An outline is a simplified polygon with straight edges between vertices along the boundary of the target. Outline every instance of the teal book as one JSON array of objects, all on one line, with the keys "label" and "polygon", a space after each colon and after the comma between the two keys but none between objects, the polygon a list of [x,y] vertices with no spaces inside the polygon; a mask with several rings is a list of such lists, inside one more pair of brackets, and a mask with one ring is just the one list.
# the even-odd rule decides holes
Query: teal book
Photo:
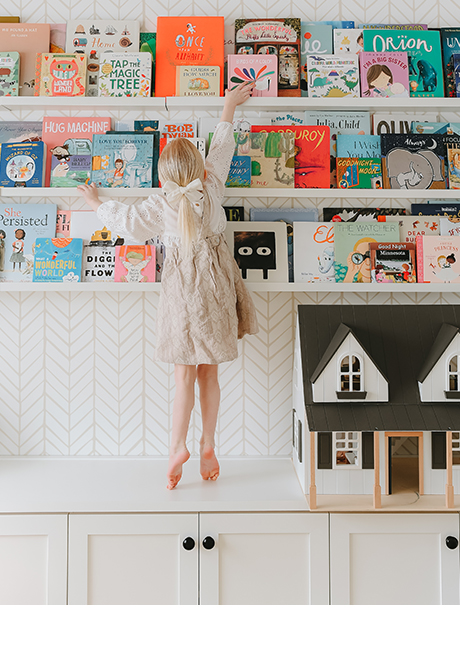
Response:
[{"label": "teal book", "polygon": [[339,134],[337,137],[337,158],[355,157],[358,158],[379,158],[381,154],[380,136],[376,135],[361,135]]},{"label": "teal book", "polygon": [[333,54],[333,28],[331,25],[312,22],[311,23],[302,21],[301,24],[301,96],[308,97],[308,91],[307,55],[315,54],[319,55],[326,54]]},{"label": "teal book", "polygon": [[33,275],[33,282],[55,282],[72,283],[81,281],[82,261],[83,239],[79,238],[37,238],[35,242],[35,249]]},{"label": "teal book", "polygon": [[97,187],[110,188],[147,188],[158,185],[157,165],[158,159],[159,133],[154,131],[149,133],[113,133],[93,136],[93,147],[91,179]]},{"label": "teal book", "polygon": [[456,91],[455,72],[453,62],[453,56],[460,54],[460,30],[459,26],[454,28],[440,28],[443,59],[443,64],[445,87],[445,95],[448,97],[456,97]]},{"label": "teal book", "polygon": [[407,52],[409,62],[409,76],[410,96],[417,97],[444,97],[443,66],[440,34],[438,30],[415,31],[411,30],[364,30],[364,52]]}]

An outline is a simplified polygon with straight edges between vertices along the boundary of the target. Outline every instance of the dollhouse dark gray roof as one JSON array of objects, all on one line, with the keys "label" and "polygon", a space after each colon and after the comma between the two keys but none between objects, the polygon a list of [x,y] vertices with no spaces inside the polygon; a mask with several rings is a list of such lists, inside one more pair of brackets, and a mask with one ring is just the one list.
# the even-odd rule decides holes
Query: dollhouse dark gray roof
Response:
[{"label": "dollhouse dark gray roof", "polygon": [[[460,326],[460,305],[300,305],[298,309],[305,406],[309,429],[316,432],[349,431],[437,431],[460,430],[460,408],[458,400],[423,404],[420,399],[418,381],[422,375],[426,376],[454,337]],[[388,381],[389,389],[389,402],[372,403],[361,402],[314,403],[312,395],[312,381],[328,356],[332,359],[332,339],[336,350],[340,346],[339,339],[343,341],[348,333],[345,327],[351,330],[357,340]]]}]

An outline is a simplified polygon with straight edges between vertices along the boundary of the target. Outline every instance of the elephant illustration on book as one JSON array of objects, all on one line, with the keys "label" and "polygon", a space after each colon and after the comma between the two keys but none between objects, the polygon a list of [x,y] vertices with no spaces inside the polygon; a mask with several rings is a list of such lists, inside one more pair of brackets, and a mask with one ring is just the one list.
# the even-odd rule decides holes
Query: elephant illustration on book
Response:
[{"label": "elephant illustration on book", "polygon": [[443,160],[431,150],[421,150],[413,152],[406,149],[396,148],[390,151],[386,157],[386,167],[391,189],[428,189],[436,181],[445,181],[443,170]]}]

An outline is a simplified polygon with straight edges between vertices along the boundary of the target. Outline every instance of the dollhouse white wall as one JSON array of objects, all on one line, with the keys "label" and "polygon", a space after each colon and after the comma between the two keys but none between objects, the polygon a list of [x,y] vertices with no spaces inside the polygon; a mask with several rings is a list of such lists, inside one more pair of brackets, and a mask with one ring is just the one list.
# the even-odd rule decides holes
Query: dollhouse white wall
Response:
[{"label": "dollhouse white wall", "polygon": [[453,355],[460,355],[460,334],[457,334],[428,374],[423,382],[419,384],[420,397],[422,402],[448,402],[450,406],[460,406],[459,401],[451,400],[446,400],[445,391],[449,390],[448,379],[448,368],[449,362]]}]

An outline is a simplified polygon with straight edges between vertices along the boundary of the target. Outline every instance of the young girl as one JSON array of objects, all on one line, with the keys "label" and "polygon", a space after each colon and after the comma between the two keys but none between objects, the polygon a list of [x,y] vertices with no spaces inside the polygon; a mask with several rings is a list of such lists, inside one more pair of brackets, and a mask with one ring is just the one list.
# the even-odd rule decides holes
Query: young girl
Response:
[{"label": "young girl", "polygon": [[95,184],[78,186],[86,201],[107,227],[128,239],[144,241],[155,235],[160,235],[167,249],[158,311],[156,359],[175,364],[176,393],[174,402],[167,489],[174,489],[182,476],[182,466],[191,456],[185,444],[190,417],[194,404],[194,383],[198,380],[203,429],[200,445],[200,472],[203,479],[216,480],[219,474],[219,465],[214,452],[214,437],[220,398],[217,364],[237,358],[237,339],[259,332],[254,306],[223,235],[226,223],[225,214],[221,204],[235,145],[232,121],[236,107],[249,99],[253,85],[248,83],[226,93],[224,108],[205,163],[194,145],[185,138],[172,139],[164,149],[159,159],[158,170],[164,197],[153,194],[138,207],[126,205],[112,200],[103,203],[99,200]]}]

